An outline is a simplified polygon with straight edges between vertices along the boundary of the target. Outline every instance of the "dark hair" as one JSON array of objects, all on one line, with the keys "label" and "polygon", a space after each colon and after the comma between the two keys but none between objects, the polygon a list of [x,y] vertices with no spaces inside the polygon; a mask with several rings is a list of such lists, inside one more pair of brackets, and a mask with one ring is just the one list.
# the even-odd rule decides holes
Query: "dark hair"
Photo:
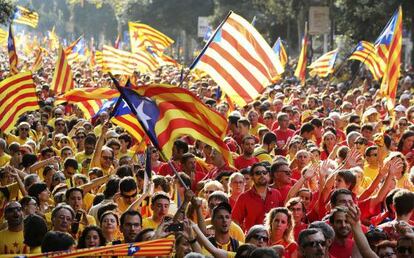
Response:
[{"label": "dark hair", "polygon": [[370,152],[374,150],[378,150],[378,146],[376,145],[371,146],[367,147],[364,154],[365,156],[366,157],[370,156]]},{"label": "dark hair", "polygon": [[133,171],[129,165],[123,165],[119,167],[116,170],[116,175],[120,178],[128,177],[132,177],[134,175],[133,172]]},{"label": "dark hair", "polygon": [[304,133],[308,133],[314,131],[314,127],[312,123],[308,122],[304,124],[303,124],[300,129],[300,135],[302,135]]},{"label": "dark hair", "polygon": [[37,201],[35,197],[29,196],[26,196],[22,197],[19,201],[20,205],[21,203],[22,208],[23,208],[28,205],[31,200],[34,200],[37,204]]},{"label": "dark hair", "polygon": [[361,128],[361,133],[364,129],[365,130],[373,131],[374,130],[374,126],[373,128],[372,124],[363,124]]},{"label": "dark hair", "polygon": [[342,194],[349,195],[353,196],[352,192],[350,190],[346,189],[337,189],[335,190],[334,190],[331,196],[330,201],[331,206],[336,206],[337,204],[337,202],[338,196]]},{"label": "dark hair", "polygon": [[180,139],[178,139],[174,141],[174,145],[177,149],[177,151],[181,150],[182,151],[185,153],[187,153],[189,149],[188,146],[188,144],[184,141]]},{"label": "dark hair", "polygon": [[287,162],[283,161],[278,161],[276,162],[275,162],[271,165],[270,170],[271,174],[273,174],[273,173],[278,171],[280,168],[281,167],[285,165],[288,166],[290,165]]},{"label": "dark hair", "polygon": [[331,225],[333,225],[335,220],[335,215],[340,212],[347,213],[347,211],[344,207],[338,206],[336,208],[332,209],[331,213],[329,215],[329,221]]},{"label": "dark hair", "polygon": [[266,165],[264,163],[260,162],[257,162],[255,163],[250,167],[249,174],[252,175],[255,168],[261,166],[266,168],[267,169]]},{"label": "dark hair", "polygon": [[142,224],[142,217],[140,213],[138,211],[134,210],[128,210],[123,213],[122,214],[120,218],[120,225],[123,226],[126,216],[139,216],[140,220],[140,224]]},{"label": "dark hair", "polygon": [[96,205],[102,202],[104,199],[105,198],[103,193],[99,193],[96,195],[95,196],[93,200],[93,205]]},{"label": "dark hair", "polygon": [[96,137],[92,135],[88,134],[85,138],[84,144],[94,145],[95,147],[96,143]]},{"label": "dark hair", "polygon": [[22,158],[22,165],[24,168],[28,168],[37,162],[37,157],[36,155],[31,153],[26,153],[28,154],[24,154]]},{"label": "dark hair", "polygon": [[249,244],[244,244],[238,247],[240,248],[237,249],[236,256],[234,257],[239,258],[249,258],[250,254],[257,248],[255,245]]},{"label": "dark hair", "polygon": [[47,224],[45,220],[41,217],[35,214],[31,214],[24,219],[24,231],[23,229],[24,237],[24,243],[30,247],[37,247],[41,245],[44,237],[48,231]]},{"label": "dark hair", "polygon": [[73,188],[68,188],[70,189],[66,190],[65,195],[65,200],[68,201],[70,197],[70,196],[73,192],[77,192],[76,191],[81,193],[82,199],[84,196],[84,194],[82,189],[77,187],[71,187]]},{"label": "dark hair", "polygon": [[345,131],[345,132],[347,136],[350,132],[357,131],[355,132],[360,132],[360,126],[356,124],[348,124],[348,126],[346,126]]},{"label": "dark hair", "polygon": [[231,214],[232,209],[231,208],[230,204],[225,202],[222,202],[220,203],[213,209],[211,218],[212,220],[215,219],[215,218],[217,214],[220,210],[226,210],[227,212]]},{"label": "dark hair", "polygon": [[42,253],[57,251],[65,251],[75,244],[75,241],[71,235],[67,233],[56,231],[50,231],[46,233],[44,237],[41,245],[41,249]]},{"label": "dark hair", "polygon": [[170,201],[170,199],[168,195],[164,192],[156,192],[158,193],[154,193],[151,199],[153,205],[154,203],[155,205],[155,202],[159,199],[165,199],[169,201]]},{"label": "dark hair", "polygon": [[143,238],[145,234],[149,232],[154,231],[154,229],[152,228],[147,228],[142,230],[136,235],[135,240],[135,242],[142,242],[144,239]]},{"label": "dark hair", "polygon": [[276,134],[272,132],[268,132],[264,134],[263,139],[263,143],[269,145],[272,143],[277,141]]},{"label": "dark hair", "polygon": [[246,118],[242,118],[240,119],[239,119],[237,123],[240,124],[241,124],[245,127],[248,127],[249,128],[251,124],[249,120]]},{"label": "dark hair", "polygon": [[131,136],[127,133],[122,133],[118,138],[118,140],[124,140],[127,144],[127,148],[130,148],[132,144],[132,140]]},{"label": "dark hair", "polygon": [[[112,202],[102,205],[98,210],[97,213],[97,217],[100,223],[101,223],[102,218],[105,213],[109,213],[110,212],[114,213],[114,212],[118,207],[116,203]],[[117,223],[119,224],[118,217],[118,215],[116,215],[117,219]]]},{"label": "dark hair", "polygon": [[113,177],[111,177],[106,184],[106,185],[105,189],[103,193],[104,193],[105,199],[109,199],[111,198],[118,192],[119,188],[119,184],[120,180],[119,177],[115,176]]},{"label": "dark hair", "polygon": [[307,228],[309,229],[305,229],[300,232],[298,238],[298,245],[301,247],[305,247],[303,246],[308,243],[305,242],[308,236],[313,235],[319,233],[323,234],[320,230],[312,228]]},{"label": "dark hair", "polygon": [[167,179],[163,176],[155,176],[152,181],[153,181],[154,185],[154,189],[155,188],[159,186],[163,189],[161,190],[167,193],[170,192],[170,185]]},{"label": "dark hair", "polygon": [[57,213],[61,210],[64,209],[68,210],[71,214],[72,215],[72,219],[75,218],[75,213],[72,207],[66,204],[61,204],[63,203],[59,204],[52,210],[51,217],[53,219],[55,218]]},{"label": "dark hair", "polygon": [[117,214],[114,210],[108,210],[100,214],[99,218],[99,222],[102,226],[102,222],[105,216],[109,215],[113,215],[116,219],[116,222],[119,226],[119,218]]},{"label": "dark hair", "polygon": [[[398,145],[397,149],[400,153],[402,150],[403,144],[406,139],[410,137],[414,136],[414,132],[410,130],[406,130],[402,135],[398,143]],[[411,150],[414,146],[414,143],[410,148]]]},{"label": "dark hair", "polygon": [[253,258],[256,257],[275,258],[279,258],[279,256],[274,249],[273,249],[269,247],[259,247],[255,249],[254,249],[251,253],[249,257]]},{"label": "dark hair", "polygon": [[39,194],[44,191],[48,189],[47,186],[47,184],[42,182],[38,182],[31,185],[28,190],[28,195],[33,197],[38,198]]},{"label": "dark hair", "polygon": [[321,119],[317,118],[313,118],[310,122],[314,127],[322,127],[323,124],[322,123]]},{"label": "dark hair", "polygon": [[40,154],[41,152],[41,156],[43,156],[43,157],[47,155],[47,153],[53,153],[54,156],[55,154],[55,152],[52,148],[48,147],[44,147],[43,149],[42,147]]},{"label": "dark hair", "polygon": [[342,170],[338,171],[336,176],[339,176],[343,178],[346,184],[349,184],[349,190],[352,191],[356,184],[356,178],[355,174],[354,174],[349,170]]},{"label": "dark hair", "polygon": [[78,161],[77,163],[76,159],[72,158],[67,158],[64,162],[64,169],[66,169],[70,167],[74,168],[76,171],[78,168]]},{"label": "dark hair", "polygon": [[104,246],[106,245],[106,241],[105,237],[102,232],[102,229],[94,225],[90,225],[86,227],[85,227],[80,236],[78,241],[78,245],[77,248],[79,249],[86,248],[86,238],[89,232],[92,231],[96,231],[99,236],[99,246]]},{"label": "dark hair", "polygon": [[135,190],[137,190],[137,184],[133,177],[132,176],[128,176],[121,179],[119,184],[119,188],[121,192],[127,192]]},{"label": "dark hair", "polygon": [[42,172],[43,177],[46,177],[47,173],[55,168],[51,165],[46,165],[48,166],[45,166]]},{"label": "dark hair", "polygon": [[396,192],[394,196],[393,197],[393,202],[396,214],[399,215],[405,215],[413,211],[414,207],[414,193],[410,191],[405,189],[401,189],[400,191]]},{"label": "dark hair", "polygon": [[181,162],[180,160],[181,164],[182,164],[186,163],[189,159],[194,158],[195,158],[195,155],[191,153],[187,152],[188,153],[184,153],[181,158]]},{"label": "dark hair", "polygon": [[186,173],[182,172],[179,172],[178,175],[182,180],[187,187],[190,188],[191,188],[191,180],[190,175],[189,177]]},{"label": "dark hair", "polygon": [[217,199],[221,202],[223,202],[228,203],[229,201],[228,197],[224,192],[220,191],[215,191],[209,195],[208,198],[207,202],[209,203],[211,199]]}]

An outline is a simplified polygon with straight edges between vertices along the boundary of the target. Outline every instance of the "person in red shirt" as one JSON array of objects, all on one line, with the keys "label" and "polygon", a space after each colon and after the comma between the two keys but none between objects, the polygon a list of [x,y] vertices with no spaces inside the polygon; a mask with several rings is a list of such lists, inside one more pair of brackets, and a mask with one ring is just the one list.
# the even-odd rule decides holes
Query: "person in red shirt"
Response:
[{"label": "person in red shirt", "polygon": [[289,141],[294,135],[294,130],[288,128],[289,124],[289,115],[286,113],[279,113],[277,117],[277,121],[279,126],[274,132],[276,134],[277,142],[276,146],[277,144],[276,154],[285,156],[287,154],[286,145]]},{"label": "person in red shirt", "polygon": [[280,192],[282,199],[283,202],[285,202],[287,196],[289,191],[292,186],[296,181],[292,180],[292,173],[288,163],[285,161],[281,160],[276,162],[272,164],[271,169],[270,167],[271,177],[274,183],[269,187],[276,189]]},{"label": "person in red shirt", "polygon": [[237,172],[231,175],[229,179],[229,203],[233,209],[234,207],[236,202],[241,193],[243,193],[245,189],[245,179],[243,175],[241,173]]},{"label": "person in red shirt", "polygon": [[246,233],[253,225],[259,224],[263,224],[265,214],[275,207],[283,206],[283,201],[279,191],[268,187],[269,181],[269,173],[264,164],[260,163],[254,163],[250,170],[250,174],[254,184],[252,188],[240,195],[235,204],[232,216],[234,221],[240,225]]},{"label": "person in red shirt", "polygon": [[[188,144],[184,141],[177,139],[174,143],[173,145],[171,161],[177,171],[181,171],[181,159],[183,154],[188,152]],[[168,163],[164,163],[159,169],[159,170],[158,174],[164,176],[170,175],[174,175],[174,172]]]},{"label": "person in red shirt", "polygon": [[298,238],[300,231],[307,228],[309,226],[307,224],[303,222],[306,212],[305,206],[304,205],[299,197],[296,197],[292,198],[287,202],[285,206],[289,209],[292,214],[294,228],[293,226],[293,233],[294,239],[297,243],[298,242]]},{"label": "person in red shirt", "polygon": [[196,169],[196,160],[194,154],[190,153],[186,153],[182,155],[181,161],[181,165],[182,171],[190,177],[191,183],[191,188],[194,192],[196,191],[196,187],[199,181],[203,179],[205,175],[201,172],[197,170]]},{"label": "person in red shirt", "polygon": [[237,171],[234,167],[230,166],[228,162],[226,161],[221,153],[215,149],[213,149],[210,155],[211,157],[212,163],[215,167],[209,171],[202,180],[210,179],[214,179],[217,176],[223,172],[228,171]]},{"label": "person in red shirt", "polygon": [[234,160],[234,164],[236,168],[240,170],[249,166],[251,166],[255,163],[259,162],[259,160],[253,155],[255,146],[255,139],[252,135],[248,135],[243,138],[242,143],[243,154],[238,157]]},{"label": "person in red shirt", "polygon": [[350,236],[351,230],[351,226],[346,217],[347,211],[344,206],[339,206],[333,210],[329,218],[329,221],[335,232],[335,237],[329,251],[330,254],[338,258],[347,258],[352,257],[353,250],[356,246],[353,239]]}]

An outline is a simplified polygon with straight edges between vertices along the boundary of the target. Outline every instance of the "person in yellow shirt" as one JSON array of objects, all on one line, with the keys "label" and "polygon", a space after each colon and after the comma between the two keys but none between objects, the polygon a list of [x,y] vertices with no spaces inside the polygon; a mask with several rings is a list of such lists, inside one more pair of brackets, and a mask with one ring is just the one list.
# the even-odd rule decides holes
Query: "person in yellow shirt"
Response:
[{"label": "person in yellow shirt", "polygon": [[21,145],[25,144],[27,141],[31,139],[29,133],[31,129],[30,128],[30,124],[26,122],[21,122],[17,127],[17,135],[6,133],[3,132],[2,135],[0,134],[1,137],[4,138],[9,146],[12,142],[16,142],[20,144]]},{"label": "person in yellow shirt", "polygon": [[119,159],[124,156],[128,156],[128,157],[132,158],[133,161],[136,162],[138,161],[136,154],[135,156],[135,151],[134,151],[130,149],[132,146],[132,140],[131,136],[127,133],[122,133],[118,138],[121,147],[119,151],[118,156],[117,158]]},{"label": "person in yellow shirt", "polygon": [[274,162],[273,161],[273,157],[271,153],[274,149],[276,145],[276,135],[272,132],[267,132],[263,137],[263,141],[261,146],[257,147],[254,151],[254,156],[259,159],[260,162],[264,161],[268,161],[270,163]]},{"label": "person in yellow shirt", "polygon": [[120,189],[120,197],[117,202],[119,211],[122,213],[126,211],[131,204],[134,203],[137,198],[138,190],[137,184],[133,177],[129,176],[128,176],[121,179],[119,187]]},{"label": "person in yellow shirt", "polygon": [[365,162],[366,160],[364,167],[364,176],[369,178],[373,181],[378,174],[379,172],[378,146],[369,146],[365,151]]},{"label": "person in yellow shirt", "polygon": [[23,227],[23,211],[20,203],[15,201],[11,201],[5,206],[4,213],[5,218],[7,222],[7,228],[1,231],[0,232],[0,254],[24,254],[29,252],[29,247],[24,244]]},{"label": "person in yellow shirt", "polygon": [[7,145],[5,140],[1,138],[0,139],[0,167],[2,167],[8,163],[10,161],[11,157],[11,156],[6,153],[5,152],[6,147]]},{"label": "person in yellow shirt", "polygon": [[143,229],[150,228],[156,229],[158,226],[164,219],[168,214],[170,206],[170,200],[169,195],[163,192],[156,192],[151,199],[151,208],[153,212],[151,217],[144,218],[142,227]]},{"label": "person in yellow shirt", "polygon": [[84,151],[78,152],[75,156],[75,158],[79,164],[82,164],[83,161],[87,159],[92,159],[92,156],[95,148],[96,142],[96,138],[93,136],[89,135],[85,138],[84,143]]},{"label": "person in yellow shirt", "polygon": [[264,124],[260,123],[259,122],[259,117],[258,113],[254,110],[250,110],[248,114],[248,117],[247,117],[250,123],[250,128],[249,132],[250,134],[255,136],[258,137],[258,134],[259,128],[266,127]]},{"label": "person in yellow shirt", "polygon": [[82,189],[75,187],[68,189],[65,194],[66,203],[71,207],[72,207],[76,214],[77,217],[79,213],[81,217],[80,221],[76,221],[79,225],[77,231],[76,229],[75,231],[76,227],[72,227],[72,233],[78,235],[76,236],[80,236],[84,228],[89,225],[96,225],[96,222],[94,217],[90,215],[89,216],[83,208],[84,201],[83,203],[84,194]]},{"label": "person in yellow shirt", "polygon": [[35,214],[30,215],[24,219],[24,242],[30,249],[30,254],[38,254],[42,253],[41,250],[41,244],[44,237],[48,231],[48,229],[46,221],[41,217]]}]

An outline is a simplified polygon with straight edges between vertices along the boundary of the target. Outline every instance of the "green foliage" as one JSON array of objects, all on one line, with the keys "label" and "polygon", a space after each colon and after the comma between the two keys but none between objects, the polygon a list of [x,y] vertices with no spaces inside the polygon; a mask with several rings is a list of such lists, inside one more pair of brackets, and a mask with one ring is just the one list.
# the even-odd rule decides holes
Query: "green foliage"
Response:
[{"label": "green foliage", "polygon": [[15,5],[10,2],[12,1],[4,0],[0,0],[0,24],[6,25],[7,24],[8,24],[12,16],[14,15]]}]

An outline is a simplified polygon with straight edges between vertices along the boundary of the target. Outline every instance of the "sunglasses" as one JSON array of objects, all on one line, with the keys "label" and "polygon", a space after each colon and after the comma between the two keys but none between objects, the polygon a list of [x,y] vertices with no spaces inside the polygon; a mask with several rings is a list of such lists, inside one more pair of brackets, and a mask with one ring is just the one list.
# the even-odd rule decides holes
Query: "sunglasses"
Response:
[{"label": "sunglasses", "polygon": [[263,175],[267,175],[268,173],[268,171],[266,170],[258,170],[260,171],[256,171],[253,173],[257,176]]},{"label": "sunglasses", "polygon": [[29,131],[29,128],[19,128],[19,130],[24,131]]},{"label": "sunglasses", "polygon": [[137,195],[137,193],[130,195],[128,195],[121,193],[121,196],[126,199],[128,199],[135,198]]},{"label": "sunglasses", "polygon": [[310,247],[315,248],[320,245],[320,246],[325,247],[326,245],[326,241],[311,241],[306,243],[305,242],[304,247]]},{"label": "sunglasses", "polygon": [[261,235],[254,235],[253,238],[259,241],[267,242],[269,241],[269,237]]},{"label": "sunglasses", "polygon": [[399,126],[408,126],[408,124],[406,123],[399,123]]},{"label": "sunglasses", "polygon": [[75,137],[79,139],[84,139],[85,137],[85,135],[79,135]]}]

